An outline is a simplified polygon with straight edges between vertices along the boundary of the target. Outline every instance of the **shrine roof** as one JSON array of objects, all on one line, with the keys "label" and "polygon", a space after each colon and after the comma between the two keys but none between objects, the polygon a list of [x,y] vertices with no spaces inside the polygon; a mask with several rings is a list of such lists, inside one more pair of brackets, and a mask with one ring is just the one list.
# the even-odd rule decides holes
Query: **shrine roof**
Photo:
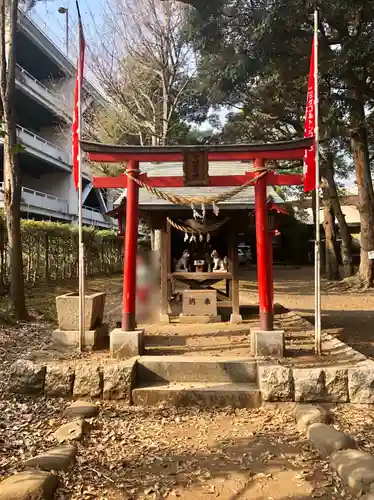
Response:
[{"label": "shrine roof", "polygon": [[186,153],[191,151],[217,153],[223,154],[238,153],[275,152],[277,151],[282,152],[309,148],[313,144],[314,138],[304,138],[287,141],[281,141],[269,143],[230,144],[208,145],[178,145],[156,146],[143,146],[125,145],[105,144],[87,141],[81,141],[80,143],[83,151],[87,153],[113,154],[134,155],[147,155]]},{"label": "shrine roof", "polygon": [[[175,177],[183,176],[183,162],[139,162],[139,168],[141,173],[146,173],[153,178],[166,176]],[[209,164],[209,175],[242,175],[249,171],[253,171],[253,161],[228,161],[224,162],[212,161]],[[164,187],[159,190],[171,195],[179,195],[187,197],[195,196],[206,197],[217,196],[234,188],[229,186],[213,187],[184,187],[172,188]],[[249,186],[241,192],[224,202],[219,203],[222,209],[237,209],[241,210],[254,208],[254,186]],[[139,190],[139,206],[144,210],[149,211],[181,209],[181,206],[174,205],[167,201],[159,199],[143,188]],[[271,196],[275,203],[282,205],[283,201],[272,186],[268,186],[267,189],[268,196]],[[125,200],[126,196],[127,190],[123,189],[122,194],[114,201],[114,206],[118,206]]]},{"label": "shrine roof", "polygon": [[[145,173],[150,177],[183,177],[183,161],[174,161],[170,162],[139,162],[139,169],[141,173]],[[249,171],[253,171],[253,160],[248,160],[246,161],[209,161],[208,168],[209,176],[230,175],[242,175]]]},{"label": "shrine roof", "polygon": [[[153,178],[166,176],[175,177],[183,176],[183,162],[139,162],[139,168],[141,173],[145,173]],[[249,171],[253,171],[253,161],[228,161],[224,162],[212,161],[209,164],[209,175],[242,175]],[[234,188],[229,186],[213,187],[186,187],[170,188],[166,187],[160,188],[160,190],[171,195],[179,195],[187,197],[195,196],[206,197],[217,196]],[[222,209],[254,209],[254,186],[249,186],[241,192],[226,201],[220,203]],[[155,196],[151,194],[145,189],[139,189],[139,205],[143,210],[152,211],[167,209],[181,209],[181,206],[174,205],[167,201],[159,199]],[[271,196],[275,203],[282,205],[283,201],[272,186],[268,186],[267,189],[268,196]],[[115,200],[114,205],[118,206],[125,200],[127,191],[125,188],[119,197]]]},{"label": "shrine roof", "polygon": [[[230,191],[231,187],[183,187],[181,188],[162,188],[163,192],[174,195],[201,197],[208,197],[215,196]],[[255,202],[253,186],[249,186],[239,193],[226,201],[218,203],[222,209],[238,209],[243,210],[250,209],[254,209]],[[171,210],[175,209],[179,210],[183,208],[189,209],[189,207],[182,207],[157,198],[144,189],[139,190],[139,207],[144,210],[149,211],[154,211],[166,209]],[[267,186],[267,197],[271,197],[276,204],[283,204],[284,200],[278,195],[272,186]],[[121,194],[114,203],[115,206],[122,204],[126,197],[127,190],[125,188]]]}]

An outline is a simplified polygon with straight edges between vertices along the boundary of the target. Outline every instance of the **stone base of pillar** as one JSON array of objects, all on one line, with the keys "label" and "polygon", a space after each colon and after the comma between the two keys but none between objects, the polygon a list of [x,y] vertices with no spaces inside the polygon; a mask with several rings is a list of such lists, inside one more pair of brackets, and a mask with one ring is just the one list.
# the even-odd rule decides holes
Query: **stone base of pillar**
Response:
[{"label": "stone base of pillar", "polygon": [[231,314],[230,317],[230,323],[237,324],[242,323],[243,321],[242,316],[239,314]]},{"label": "stone base of pillar", "polygon": [[128,358],[136,356],[142,355],[144,350],[144,330],[127,331],[117,328],[112,330],[110,334],[110,352],[112,357],[119,358]]},{"label": "stone base of pillar", "polygon": [[[109,328],[108,324],[103,324],[92,330],[87,330],[84,332],[83,347],[89,347],[95,349],[103,349],[108,348],[109,342]],[[79,344],[80,331],[76,330],[65,330],[57,329],[52,332],[52,338],[54,342],[67,346],[75,346]]]},{"label": "stone base of pillar", "polygon": [[254,356],[269,356],[277,358],[284,358],[284,331],[280,330],[266,331],[257,329],[259,330],[251,330],[251,354]]}]

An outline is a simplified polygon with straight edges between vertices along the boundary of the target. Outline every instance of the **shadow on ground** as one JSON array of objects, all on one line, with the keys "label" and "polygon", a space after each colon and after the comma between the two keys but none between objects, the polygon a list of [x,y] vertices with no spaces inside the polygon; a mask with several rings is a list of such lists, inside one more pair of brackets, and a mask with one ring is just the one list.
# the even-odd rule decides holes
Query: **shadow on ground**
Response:
[{"label": "shadow on ground", "polygon": [[[343,342],[349,345],[354,349],[370,357],[374,357],[374,338],[373,334],[374,316],[374,311],[362,310],[333,310],[323,309],[321,317],[322,324],[322,328],[338,338]],[[310,322],[314,326],[314,315],[310,314],[311,311],[303,309],[294,310]]]},{"label": "shadow on ground", "polygon": [[[127,409],[122,411],[117,409],[114,414],[110,410],[99,417],[91,434],[93,438],[84,448],[85,457],[80,460],[80,472],[83,484],[92,481],[93,472],[104,488],[108,488],[119,495],[125,490],[133,498],[149,498],[166,498],[171,500],[177,496],[185,500],[201,500],[215,496],[228,500],[268,499],[281,500],[294,499],[305,500],[312,497],[311,493],[326,479],[322,470],[323,464],[315,461],[316,456],[296,431],[293,423],[289,425],[277,417],[274,421],[271,414],[247,412],[247,418],[229,411],[218,414],[213,411],[196,410],[197,420],[189,420],[188,413],[175,411],[172,420],[166,410],[135,409],[136,415]],[[323,499],[329,498],[327,489],[321,488]],[[114,418],[118,424],[114,428],[109,421]],[[204,429],[200,423],[205,418]],[[144,432],[143,426],[148,427]]]}]

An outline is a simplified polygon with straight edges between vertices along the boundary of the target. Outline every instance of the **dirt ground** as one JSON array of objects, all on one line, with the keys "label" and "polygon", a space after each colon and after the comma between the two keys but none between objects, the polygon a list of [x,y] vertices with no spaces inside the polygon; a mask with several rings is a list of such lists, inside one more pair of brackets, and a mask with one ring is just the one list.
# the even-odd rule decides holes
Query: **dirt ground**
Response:
[{"label": "dirt ground", "polygon": [[[205,500],[216,497],[226,500],[305,500],[313,498],[350,500],[350,496],[332,482],[327,463],[319,459],[295,426],[292,419],[292,405],[265,406],[258,410],[222,410],[129,408],[116,404],[102,404],[100,414],[92,423],[91,433],[78,445],[78,459],[73,469],[64,476],[56,500],[96,499],[101,500],[139,499],[150,500],[162,499]],[[31,289],[28,294],[28,302],[35,319],[31,324],[4,325],[0,327],[0,426],[0,476],[4,477],[18,470],[24,459],[52,446],[48,438],[64,420],[61,415],[66,401],[11,397],[6,393],[7,371],[10,363],[48,345],[50,332],[55,318],[54,296],[77,287],[75,283]],[[322,324],[325,331],[335,335],[366,355],[374,356],[374,340],[372,336],[374,293],[346,290],[343,285],[333,286],[324,282],[322,304],[323,311]],[[275,301],[309,319],[314,319],[313,268],[293,269],[275,268]],[[343,405],[334,408],[336,426],[354,436],[360,447],[374,453],[374,415],[372,409]],[[118,305],[121,296],[122,278],[117,276],[88,281],[88,290],[108,291],[107,310]],[[255,269],[242,271],[241,294],[247,305],[257,303],[257,286]]]},{"label": "dirt ground", "polygon": [[[156,500],[160,499],[207,500],[214,498],[225,500],[305,500],[313,498],[328,500],[342,498],[350,500],[351,496],[333,481],[326,461],[320,460],[303,435],[297,430],[292,418],[292,404],[268,405],[256,410],[222,410],[130,408],[112,404],[101,404],[99,416],[92,421],[90,433],[78,444],[77,461],[71,470],[62,476],[61,486],[56,495],[56,500]],[[0,453],[0,476],[3,477],[20,470],[23,460],[51,447],[51,435],[64,420],[61,416],[65,401],[24,398],[0,399],[1,422]],[[345,405],[333,409],[336,427],[353,435],[357,441],[358,446],[370,452],[374,452],[374,418],[372,409],[356,408]]]},{"label": "dirt ground", "polygon": [[[349,290],[344,284],[334,285],[322,280],[322,326],[325,331],[336,336],[341,340],[367,356],[374,357],[374,337],[372,333],[372,326],[374,322],[374,290],[365,291]],[[275,301],[287,308],[294,311],[313,323],[314,315],[314,282],[313,267],[294,268],[286,267],[275,267],[274,274]],[[76,291],[77,283],[72,282],[32,288],[27,293],[29,307],[38,324],[40,319],[56,322],[55,296],[70,291]],[[113,277],[104,277],[87,280],[87,288],[90,292],[99,291],[107,291],[106,312],[115,309],[121,301],[122,287],[122,275],[117,275]],[[258,303],[256,269],[241,270],[240,295],[241,303],[247,305]],[[0,301],[0,321],[6,314],[4,302]],[[114,319],[107,314],[106,319],[113,325]]]}]

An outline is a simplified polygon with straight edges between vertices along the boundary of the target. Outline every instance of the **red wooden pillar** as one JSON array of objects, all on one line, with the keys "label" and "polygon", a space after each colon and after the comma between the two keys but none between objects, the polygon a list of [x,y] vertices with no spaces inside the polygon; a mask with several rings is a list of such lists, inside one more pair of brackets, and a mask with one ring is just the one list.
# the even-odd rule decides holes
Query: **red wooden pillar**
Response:
[{"label": "red wooden pillar", "polygon": [[[258,279],[259,302],[260,322],[260,330],[269,331],[273,330],[273,312],[271,292],[272,287],[269,264],[270,251],[269,250],[269,235],[268,226],[267,203],[267,175],[265,175],[255,182],[255,206],[256,228],[257,263]],[[264,159],[255,159],[255,170],[260,170],[264,168],[265,164]]]},{"label": "red wooden pillar", "polygon": [[268,233],[269,255],[268,259],[269,273],[269,285],[270,301],[271,309],[273,312],[274,306],[274,293],[273,272],[273,243],[272,245],[273,237],[273,232],[272,230]]},{"label": "red wooden pillar", "polygon": [[[137,249],[138,225],[138,215],[139,187],[136,182],[128,178],[127,185],[126,212],[125,240],[124,253],[124,268],[123,291],[122,316],[122,331],[134,331],[136,327],[135,315],[136,293],[136,271]],[[139,161],[129,160],[127,170],[132,177],[137,177],[139,173]]]}]

